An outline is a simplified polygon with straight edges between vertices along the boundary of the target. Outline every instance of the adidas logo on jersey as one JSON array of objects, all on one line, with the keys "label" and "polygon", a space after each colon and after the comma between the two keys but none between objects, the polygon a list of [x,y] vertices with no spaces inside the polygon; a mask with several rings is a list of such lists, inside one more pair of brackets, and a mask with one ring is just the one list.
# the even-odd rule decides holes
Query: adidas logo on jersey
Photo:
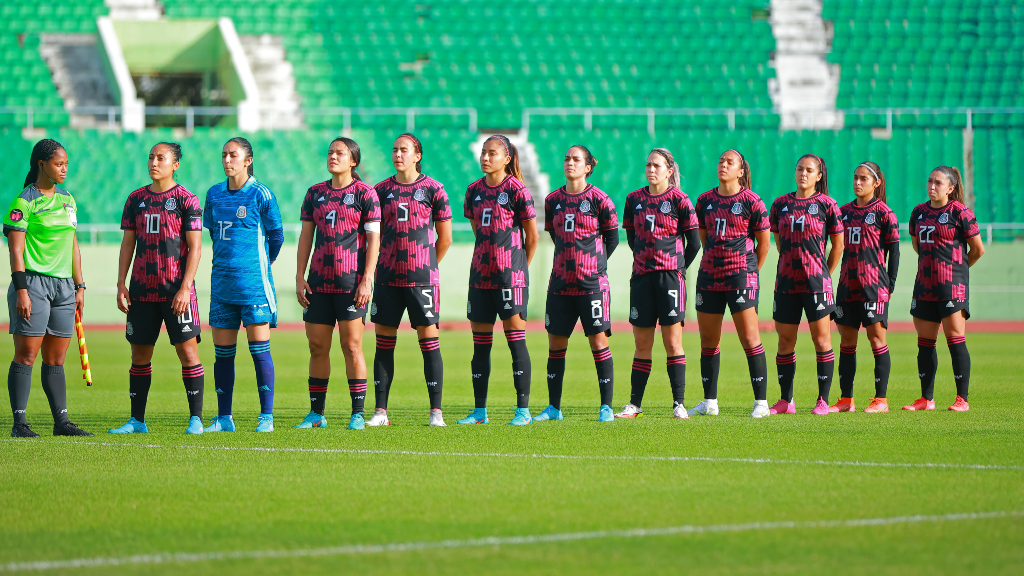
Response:
[{"label": "adidas logo on jersey", "polygon": [[481,198],[479,195],[475,197],[475,201],[480,201],[481,199]]},{"label": "adidas logo on jersey", "polygon": [[825,308],[825,306],[821,303],[820,302],[816,308],[816,310],[824,310]]},{"label": "adidas logo on jersey", "polygon": [[745,299],[741,296],[739,296],[736,301],[736,303],[745,303]]},{"label": "adidas logo on jersey", "polygon": [[512,308],[509,303],[506,302],[504,306],[504,309],[508,310]]},{"label": "adidas logo on jersey", "polygon": [[874,318],[874,313],[870,311],[867,313],[867,317],[870,318]]},{"label": "adidas logo on jersey", "polygon": [[556,204],[556,205],[555,209],[559,209],[561,208],[560,204]]},{"label": "adidas logo on jersey", "polygon": [[347,311],[353,312],[357,312],[357,310],[355,306],[354,305],[350,305],[347,309]]},{"label": "adidas logo on jersey", "polygon": [[637,210],[641,210],[642,209],[642,205],[640,204],[639,203],[636,207]]},{"label": "adidas logo on jersey", "polygon": [[386,197],[389,199],[390,199],[394,198],[393,194],[389,193],[390,194]]},{"label": "adidas logo on jersey", "polygon": [[322,196],[317,200],[319,201],[323,201],[326,199]]},{"label": "adidas logo on jersey", "polygon": [[602,324],[601,320],[599,319],[595,319],[593,325],[596,326],[601,326]]},{"label": "adidas logo on jersey", "polygon": [[677,315],[676,311],[674,310],[673,310],[667,315],[670,317],[676,317]]},{"label": "adidas logo on jersey", "polygon": [[946,306],[948,308],[954,307],[954,305],[952,301],[949,301]]},{"label": "adidas logo on jersey", "polygon": [[780,211],[785,212],[789,211],[788,210],[788,206],[786,206]]},{"label": "adidas logo on jersey", "polygon": [[429,310],[425,312],[425,317],[429,318],[433,318],[434,317],[432,313]]},{"label": "adidas logo on jersey", "polygon": [[145,208],[145,202],[141,202],[139,205],[139,208]]},{"label": "adidas logo on jersey", "polygon": [[191,332],[191,330],[190,326],[186,325],[185,325],[183,326],[182,327],[181,332],[185,333],[186,332]]}]

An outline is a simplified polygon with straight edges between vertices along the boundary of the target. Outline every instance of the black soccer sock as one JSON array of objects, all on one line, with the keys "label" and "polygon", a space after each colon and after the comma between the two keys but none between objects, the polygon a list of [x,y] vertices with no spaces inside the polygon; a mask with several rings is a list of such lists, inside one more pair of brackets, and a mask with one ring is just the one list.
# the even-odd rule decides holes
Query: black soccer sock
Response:
[{"label": "black soccer sock", "polygon": [[443,386],[443,362],[439,346],[439,337],[419,339],[419,342],[424,363],[423,368],[424,377],[426,382],[431,409],[441,409]]},{"label": "black soccer sock", "polygon": [[667,370],[673,397],[673,407],[677,406],[684,405],[686,359],[685,355],[667,357]]},{"label": "black soccer sock", "polygon": [[834,351],[831,349],[826,352],[816,352],[816,362],[818,385],[819,397],[828,403],[834,370],[835,358]]},{"label": "black soccer sock", "polygon": [[652,361],[649,359],[634,358],[631,371],[631,388],[630,403],[637,407],[641,407],[643,398],[650,374],[652,365]]},{"label": "black soccer sock", "polygon": [[713,348],[701,348],[701,375],[705,399],[717,399],[718,378],[720,367],[720,347]]},{"label": "black soccer sock", "polygon": [[376,347],[373,370],[376,409],[387,409],[389,392],[394,372],[394,354],[397,338],[377,334],[376,339]]},{"label": "black soccer sock", "polygon": [[140,422],[144,422],[149,393],[152,381],[152,363],[142,365],[132,364],[129,373],[129,394],[131,406],[131,417]]},{"label": "black soccer sock", "polygon": [[51,412],[53,416],[55,425],[68,422],[66,396],[66,383],[64,370],[64,366],[54,366],[43,363],[41,377],[43,390],[47,397]]},{"label": "black soccer sock", "polygon": [[352,414],[363,413],[365,406],[365,401],[367,390],[367,381],[364,377],[363,379],[348,379],[352,409]]},{"label": "black soccer sock", "polygon": [[471,362],[472,381],[476,408],[481,409],[486,408],[490,373],[491,369],[490,362],[490,357],[493,340],[493,332],[473,332],[474,352]]},{"label": "black soccer sock", "polygon": [[325,412],[326,397],[329,383],[329,378],[318,378],[308,377],[308,389],[310,397],[311,411],[322,416]]},{"label": "black soccer sock", "polygon": [[946,339],[950,353],[957,393],[964,401],[968,401],[971,365],[971,361],[964,336],[957,336]]},{"label": "black soccer sock", "polygon": [[528,408],[531,385],[532,371],[532,366],[526,342],[526,330],[510,330],[505,332],[506,339],[511,352],[512,360],[513,381],[517,397],[517,408]]},{"label": "black soccer sock", "polygon": [[547,373],[549,397],[549,404],[557,410],[562,409],[560,405],[563,387],[563,383],[566,361],[565,362],[566,349],[549,350],[549,356],[547,364]]},{"label": "black soccer sock", "polygon": [[838,372],[840,381],[841,397],[848,398],[852,398],[853,394],[856,371],[857,370],[856,345],[852,346],[841,346],[838,367]]},{"label": "black soccer sock", "polygon": [[763,346],[760,344],[751,349],[744,349],[747,357],[749,374],[755,400],[767,400],[767,368],[765,354]]},{"label": "black soccer sock", "polygon": [[204,369],[202,364],[198,364],[190,367],[182,367],[182,377],[189,407],[190,417],[198,417],[202,420],[204,388]]},{"label": "black soccer sock", "polygon": [[776,359],[778,377],[780,389],[780,398],[791,403],[793,402],[794,388],[794,381],[796,365],[796,354],[793,352],[786,355],[777,354]]},{"label": "black soccer sock", "polygon": [[27,423],[27,416],[26,411],[31,388],[31,384],[32,366],[19,363],[12,361],[9,370],[8,385],[10,400],[14,423]]},{"label": "black soccer sock", "polygon": [[887,398],[887,389],[891,366],[891,359],[887,345],[883,345],[882,347],[872,350],[875,361],[874,377],[875,375],[875,398]]},{"label": "black soccer sock", "polygon": [[933,400],[934,394],[934,382],[938,364],[936,346],[936,340],[918,337],[918,344],[919,349],[918,356],[918,364],[922,395],[926,400]]},{"label": "black soccer sock", "polygon": [[612,354],[608,347],[598,350],[592,350],[592,354],[595,362],[599,387],[601,401],[601,405],[611,405],[613,400],[614,378],[614,368]]}]

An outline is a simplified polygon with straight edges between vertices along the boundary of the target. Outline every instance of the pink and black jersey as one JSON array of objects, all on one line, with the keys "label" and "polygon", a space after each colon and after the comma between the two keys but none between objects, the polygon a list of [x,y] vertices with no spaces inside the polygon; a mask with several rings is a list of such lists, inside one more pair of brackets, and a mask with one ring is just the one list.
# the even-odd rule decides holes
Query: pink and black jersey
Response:
[{"label": "pink and black jersey", "polygon": [[438,286],[439,282],[435,244],[436,238],[434,223],[452,220],[448,195],[440,183],[425,175],[421,175],[415,182],[404,184],[397,182],[393,176],[375,186],[381,209],[382,228],[381,247],[375,282],[397,287]]},{"label": "pink and black jersey", "polygon": [[495,289],[528,286],[528,269],[523,242],[522,222],[537,218],[530,191],[517,179],[509,174],[499,186],[489,187],[482,178],[468,186],[464,206],[464,215],[476,223],[476,240],[470,275],[470,288]]},{"label": "pink and black jersey", "polygon": [[319,183],[309,188],[302,203],[300,217],[302,221],[314,223],[316,231],[311,263],[307,281],[314,292],[329,293],[341,293],[354,292],[365,274],[366,246],[365,223],[381,221],[380,208],[375,189],[364,182],[356,180],[343,189],[332,188],[330,181]]},{"label": "pink and black jersey", "polygon": [[129,297],[134,300],[153,302],[170,301],[180,289],[189,251],[183,232],[202,231],[202,209],[196,196],[179,184],[169,190],[159,193],[152,192],[149,185],[133,191],[129,196],[124,206],[120,229],[134,231],[136,235],[135,255],[129,287]]},{"label": "pink and black jersey", "polygon": [[609,290],[607,275],[607,255],[602,232],[619,229],[615,206],[608,195],[593,185],[589,185],[582,193],[568,194],[564,186],[552,192],[545,198],[545,230],[552,233],[555,246],[552,271],[549,283],[549,293],[559,295],[587,295]]},{"label": "pink and black jersey", "polygon": [[675,186],[658,195],[650,195],[648,186],[632,192],[627,196],[623,219],[623,229],[635,231],[634,251],[634,260],[632,274],[636,276],[655,271],[683,271],[685,267],[684,250],[684,232],[698,228],[698,222],[694,208],[688,196]]},{"label": "pink and black jersey", "polygon": [[979,234],[976,218],[972,211],[962,204],[954,201],[940,208],[932,208],[928,202],[919,205],[911,212],[909,232],[918,242],[919,263],[913,296],[917,300],[934,301],[946,300],[962,302],[968,299],[969,268],[967,258],[967,240]]},{"label": "pink and black jersey", "polygon": [[845,244],[836,299],[842,301],[886,302],[890,300],[890,279],[886,268],[884,245],[899,242],[899,227],[896,216],[883,201],[876,199],[863,206],[858,205],[856,200],[840,207],[845,233]]},{"label": "pink and black jersey", "polygon": [[754,233],[769,229],[767,209],[759,196],[751,190],[743,188],[736,195],[722,197],[717,187],[700,195],[695,208],[699,228],[706,231],[707,235],[697,279],[697,290],[724,291],[759,289],[757,259],[754,249]]},{"label": "pink and black jersey", "polygon": [[832,281],[826,264],[825,246],[828,236],[843,233],[842,216],[835,200],[825,194],[817,193],[807,198],[798,198],[795,192],[778,197],[773,203],[769,215],[770,230],[778,239],[780,252],[777,275],[776,292],[785,294],[800,293],[833,293]]}]

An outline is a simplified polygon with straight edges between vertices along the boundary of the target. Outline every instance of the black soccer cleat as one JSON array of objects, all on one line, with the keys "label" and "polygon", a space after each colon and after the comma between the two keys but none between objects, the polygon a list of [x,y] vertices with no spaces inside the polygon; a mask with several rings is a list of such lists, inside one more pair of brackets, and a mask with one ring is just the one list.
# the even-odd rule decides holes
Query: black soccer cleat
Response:
[{"label": "black soccer cleat", "polygon": [[16,438],[38,438],[39,434],[33,432],[27,423],[15,423],[12,428],[11,437]]},{"label": "black soccer cleat", "polygon": [[76,426],[73,422],[68,421],[61,424],[54,424],[53,436],[82,436],[91,437],[95,435],[85,431]]}]

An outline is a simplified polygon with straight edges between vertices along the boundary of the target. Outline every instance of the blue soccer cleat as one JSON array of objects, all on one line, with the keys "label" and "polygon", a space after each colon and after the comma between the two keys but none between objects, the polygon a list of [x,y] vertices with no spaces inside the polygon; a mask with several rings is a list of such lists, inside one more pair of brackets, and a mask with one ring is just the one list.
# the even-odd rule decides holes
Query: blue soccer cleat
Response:
[{"label": "blue soccer cleat", "polygon": [[236,428],[231,415],[225,416],[218,416],[211,419],[209,424],[204,429],[204,433],[221,432],[234,432]]},{"label": "blue soccer cleat", "polygon": [[148,431],[148,426],[143,422],[141,422],[132,417],[126,424],[118,428],[109,430],[109,433],[114,434],[147,433]]},{"label": "blue soccer cleat", "polygon": [[556,409],[551,405],[550,405],[542,411],[542,412],[531,419],[535,422],[553,420],[559,421],[563,420],[563,414],[560,409]]},{"label": "blue soccer cleat", "polygon": [[458,424],[487,424],[489,421],[486,408],[475,408],[467,417],[456,422]]},{"label": "blue soccer cleat", "polygon": [[515,425],[520,426],[532,423],[532,418],[528,407],[526,408],[516,408],[513,419],[508,423],[511,425]]},{"label": "blue soccer cleat", "polygon": [[255,430],[257,432],[274,432],[273,418],[273,414],[260,414],[258,418],[258,424]]},{"label": "blue soccer cleat", "polygon": [[365,422],[362,411],[357,413],[352,414],[348,427],[349,429],[356,430],[363,430],[365,427]]},{"label": "blue soccer cleat", "polygon": [[605,405],[601,405],[599,412],[599,422],[611,422],[615,420],[614,414],[612,409],[609,405],[603,404]]},{"label": "blue soccer cleat", "polygon": [[191,416],[189,422],[186,432],[187,434],[200,435],[204,433],[204,429],[201,418],[197,416]]},{"label": "blue soccer cleat", "polygon": [[312,411],[304,418],[303,422],[293,427],[298,429],[323,428],[328,426],[325,416]]}]

